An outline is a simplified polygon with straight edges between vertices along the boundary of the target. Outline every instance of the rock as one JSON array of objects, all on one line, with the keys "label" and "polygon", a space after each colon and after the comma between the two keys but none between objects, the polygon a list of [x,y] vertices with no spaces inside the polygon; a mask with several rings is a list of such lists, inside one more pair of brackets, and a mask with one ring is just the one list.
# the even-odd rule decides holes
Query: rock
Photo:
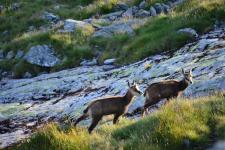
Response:
[{"label": "rock", "polygon": [[146,0],[143,0],[139,5],[140,10],[141,9],[144,9],[147,5]]},{"label": "rock", "polygon": [[104,61],[104,65],[110,65],[115,64],[113,63],[117,60],[114,58],[110,59],[107,59]]},{"label": "rock", "polygon": [[140,9],[136,6],[133,6],[132,8],[133,14],[137,13],[139,10]]},{"label": "rock", "polygon": [[53,49],[46,45],[36,45],[38,46],[34,46],[30,48],[28,52],[24,57],[24,59],[28,62],[32,64],[38,65],[42,67],[53,67],[58,64],[60,63],[60,62],[59,58],[54,55],[54,49]]},{"label": "rock", "polygon": [[0,115],[0,123],[1,125],[5,123],[5,122],[9,122],[7,120],[9,119],[1,114]]},{"label": "rock", "polygon": [[141,9],[134,15],[137,17],[141,17],[142,18],[150,16],[150,12],[149,12],[145,10]]},{"label": "rock", "polygon": [[163,3],[160,5],[162,5],[164,13],[167,13],[165,14],[169,13],[170,9],[171,8],[167,5]]},{"label": "rock", "polygon": [[59,21],[59,17],[53,14],[54,13],[44,12],[43,16],[42,17],[43,19],[54,22],[58,22]]},{"label": "rock", "polygon": [[29,32],[35,31],[35,26],[29,26],[28,31]]},{"label": "rock", "polygon": [[13,3],[11,7],[12,10],[14,11],[18,10],[21,6],[21,4],[19,3]]},{"label": "rock", "polygon": [[150,9],[150,15],[154,17],[155,16],[157,16],[157,13],[154,7],[151,6]]},{"label": "rock", "polygon": [[3,59],[4,59],[4,54],[3,50],[0,49],[0,60]]},{"label": "rock", "polygon": [[122,17],[127,18],[133,18],[133,8],[132,7],[128,9],[122,14]]},{"label": "rock", "polygon": [[92,36],[93,38],[100,37],[110,37],[114,35],[115,34],[126,34],[130,35],[130,36],[134,34],[134,33],[133,29],[127,24],[125,23],[122,23],[118,24],[113,24],[109,26],[103,27],[98,31],[95,32]]},{"label": "rock", "polygon": [[18,50],[16,55],[15,58],[18,59],[22,58],[24,56],[24,52],[22,50]]},{"label": "rock", "polygon": [[80,29],[84,28],[86,26],[92,26],[90,24],[85,22],[71,19],[66,19],[64,22],[64,30],[67,32],[73,32],[77,29],[79,28]]},{"label": "rock", "polygon": [[130,7],[126,4],[121,2],[117,4],[116,3],[115,8],[114,6],[115,11],[122,11],[120,10],[125,11]]},{"label": "rock", "polygon": [[218,41],[218,39],[201,39],[198,43],[196,49],[196,50],[200,51],[204,51],[208,45],[216,41]]},{"label": "rock", "polygon": [[2,5],[0,5],[0,13],[2,13],[4,9],[4,6]]},{"label": "rock", "polygon": [[191,28],[183,28],[185,29],[180,29],[179,28],[178,33],[186,33],[197,38],[198,36],[197,32],[193,29]]},{"label": "rock", "polygon": [[14,55],[14,52],[13,51],[9,51],[7,54],[6,59],[13,59]]},{"label": "rock", "polygon": [[224,150],[225,146],[225,140],[219,140],[221,141],[216,141],[218,142],[214,143],[212,147],[207,149],[208,150]]},{"label": "rock", "polygon": [[110,13],[102,16],[101,18],[105,19],[109,19],[110,21],[114,21],[115,20],[119,17],[121,17],[121,16],[123,12],[124,11],[118,11],[116,12]]},{"label": "rock", "polygon": [[28,72],[26,72],[23,76],[23,78],[31,78],[32,76],[32,74]]},{"label": "rock", "polygon": [[97,60],[95,58],[92,60],[84,60],[79,64],[82,66],[92,66],[97,65]]},{"label": "rock", "polygon": [[163,12],[163,8],[161,4],[160,3],[156,3],[153,7],[155,8],[157,14],[159,14]]}]

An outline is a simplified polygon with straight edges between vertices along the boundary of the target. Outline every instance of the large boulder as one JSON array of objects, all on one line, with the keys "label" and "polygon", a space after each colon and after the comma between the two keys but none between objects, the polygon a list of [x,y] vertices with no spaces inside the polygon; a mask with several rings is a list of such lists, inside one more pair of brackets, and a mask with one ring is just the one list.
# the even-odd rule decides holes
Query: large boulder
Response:
[{"label": "large boulder", "polygon": [[88,22],[81,21],[70,19],[66,19],[64,22],[64,31],[67,32],[73,32],[78,29],[83,29],[88,26],[92,27],[91,24],[87,23]]},{"label": "large boulder", "polygon": [[132,18],[133,16],[133,8],[132,7],[128,9],[122,14],[122,17],[127,18]]},{"label": "large boulder", "polygon": [[55,57],[54,51],[53,49],[46,45],[36,45],[38,46],[34,46],[29,49],[29,51],[24,57],[25,60],[30,63],[33,64],[43,67],[53,67],[58,64],[60,63],[60,59],[56,56]]},{"label": "large boulder", "polygon": [[150,12],[143,9],[141,9],[134,15],[137,17],[143,18],[146,17],[150,16]]},{"label": "large boulder", "polygon": [[198,35],[196,31],[194,29],[190,28],[186,28],[178,30],[178,33],[186,33],[192,36],[197,37],[198,37]]},{"label": "large boulder", "polygon": [[133,29],[127,24],[125,23],[122,23],[118,24],[113,24],[109,26],[103,27],[98,31],[95,32],[92,37],[110,37],[114,35],[115,34],[124,34],[133,35],[134,33]]},{"label": "large boulder", "polygon": [[157,14],[159,14],[163,12],[163,7],[160,3],[156,3],[153,7],[155,8]]},{"label": "large boulder", "polygon": [[104,65],[111,65],[115,63],[116,59],[114,58],[110,59],[106,59],[104,62]]}]

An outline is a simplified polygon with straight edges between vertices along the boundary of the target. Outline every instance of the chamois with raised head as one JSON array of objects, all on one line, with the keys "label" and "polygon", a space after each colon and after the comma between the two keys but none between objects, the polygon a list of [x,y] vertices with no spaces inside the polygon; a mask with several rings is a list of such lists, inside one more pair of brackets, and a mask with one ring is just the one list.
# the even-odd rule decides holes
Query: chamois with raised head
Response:
[{"label": "chamois with raised head", "polygon": [[103,116],[108,115],[114,115],[113,124],[116,124],[118,121],[120,116],[124,114],[128,109],[128,108],[131,103],[133,98],[138,95],[141,95],[142,93],[139,89],[138,85],[135,83],[134,82],[131,86],[128,81],[128,84],[129,88],[127,92],[124,96],[116,96],[104,98],[99,99],[94,101],[89,104],[87,108],[83,111],[83,115],[78,118],[75,122],[74,124],[75,126],[81,121],[88,117],[90,117],[92,118],[92,122],[89,128],[88,129],[89,133],[91,133]]},{"label": "chamois with raised head", "polygon": [[193,83],[192,76],[192,72],[190,69],[186,74],[182,68],[183,79],[179,81],[175,80],[167,80],[155,83],[152,84],[148,86],[144,93],[145,101],[145,103],[142,109],[142,117],[143,117],[147,109],[151,106],[159,102],[160,100],[165,99],[167,99],[168,102],[171,98],[175,98],[181,95],[184,90],[188,87],[188,85]]}]

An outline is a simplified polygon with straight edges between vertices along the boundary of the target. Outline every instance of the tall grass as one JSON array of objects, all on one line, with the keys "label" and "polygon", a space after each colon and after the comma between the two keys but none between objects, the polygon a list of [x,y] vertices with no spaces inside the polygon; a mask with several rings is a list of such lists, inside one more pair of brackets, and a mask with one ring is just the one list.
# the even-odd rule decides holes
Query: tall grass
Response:
[{"label": "tall grass", "polygon": [[210,145],[211,137],[223,139],[225,138],[223,133],[225,126],[224,122],[225,112],[225,100],[224,93],[223,93],[212,96],[193,99],[181,99],[173,100],[168,104],[164,106],[157,111],[143,119],[136,120],[122,119],[120,123],[116,125],[106,124],[102,125],[95,130],[92,135],[88,135],[86,128],[76,128],[70,127],[66,129],[54,124],[50,124],[45,127],[35,134],[31,138],[14,148],[23,150],[30,149],[104,149],[150,149],[157,150],[169,149],[173,150],[180,149],[203,149]]}]

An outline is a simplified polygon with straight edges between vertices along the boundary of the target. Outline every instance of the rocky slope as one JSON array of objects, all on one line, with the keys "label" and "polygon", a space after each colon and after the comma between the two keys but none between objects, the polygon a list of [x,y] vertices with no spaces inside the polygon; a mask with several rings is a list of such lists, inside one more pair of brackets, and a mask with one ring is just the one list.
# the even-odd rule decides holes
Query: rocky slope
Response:
[{"label": "rocky slope", "polygon": [[[3,148],[17,142],[31,134],[35,128],[51,120],[59,121],[65,118],[76,118],[82,111],[86,104],[100,97],[110,95],[123,95],[127,89],[127,80],[135,80],[140,84],[141,90],[144,90],[148,84],[158,81],[168,79],[181,79],[181,68],[188,69],[193,69],[194,83],[185,90],[184,96],[198,96],[207,95],[213,92],[225,90],[225,26],[222,26],[212,31],[207,34],[200,36],[197,41],[186,45],[175,53],[166,53],[159,55],[152,56],[141,61],[130,65],[118,68],[112,65],[98,66],[85,66],[49,74],[44,74],[34,78],[29,79],[11,80],[4,80],[0,81],[0,147]],[[138,107],[142,106],[143,102],[143,97],[139,97],[132,105],[129,110],[131,112]]]}]

